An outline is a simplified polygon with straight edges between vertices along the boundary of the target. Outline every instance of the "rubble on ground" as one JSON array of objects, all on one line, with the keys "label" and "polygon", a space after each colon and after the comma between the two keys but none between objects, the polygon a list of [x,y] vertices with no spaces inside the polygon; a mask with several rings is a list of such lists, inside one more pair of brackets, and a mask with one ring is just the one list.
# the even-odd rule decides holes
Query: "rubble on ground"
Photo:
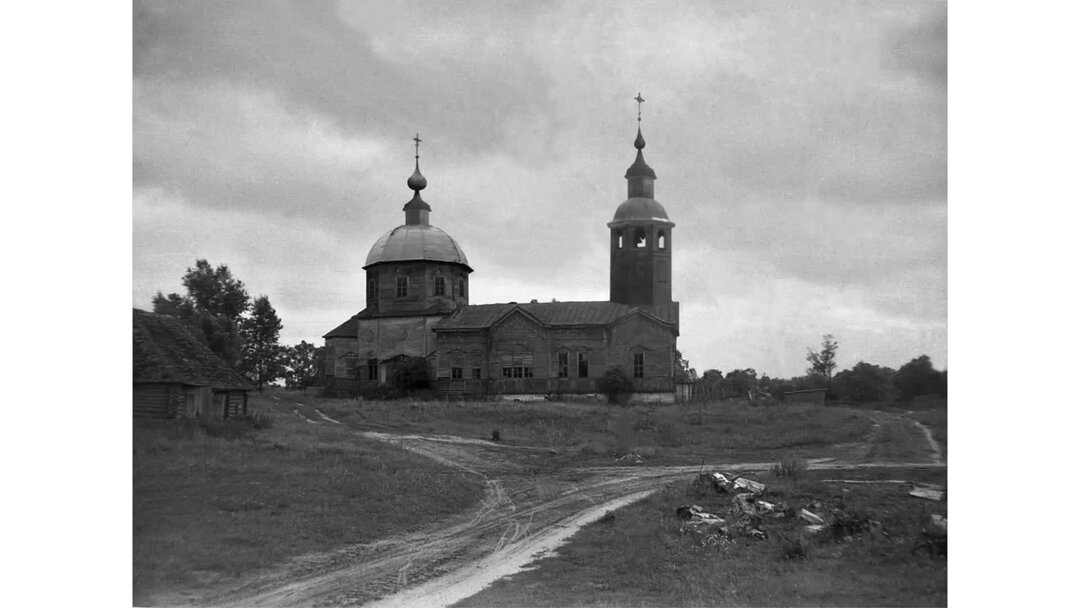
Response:
[{"label": "rubble on ground", "polygon": [[939,486],[935,486],[930,484],[916,484],[913,489],[909,492],[909,495],[934,501],[941,501],[944,495],[943,489]]},{"label": "rubble on ground", "polygon": [[[687,489],[687,494],[702,497],[713,495],[730,495],[729,506],[713,504],[709,513],[697,504],[682,505],[675,510],[680,521],[680,532],[700,535],[702,546],[724,545],[739,539],[767,539],[769,534],[763,523],[768,521],[785,520],[798,523],[799,534],[820,536],[839,542],[846,542],[865,534],[888,536],[880,521],[871,518],[868,513],[850,508],[841,496],[828,501],[811,500],[801,505],[790,505],[781,500],[769,501],[764,499],[776,496],[765,484],[748,477],[715,472],[701,472],[695,476]],[[935,555],[944,555],[948,521],[941,515],[931,515],[924,529],[920,547]],[[914,482],[911,495],[932,500],[942,500],[944,493],[944,487]]]},{"label": "rubble on ground", "polygon": [[617,462],[629,462],[633,464],[644,464],[644,459],[640,455],[632,452],[621,455],[617,455],[613,457],[613,460]]}]

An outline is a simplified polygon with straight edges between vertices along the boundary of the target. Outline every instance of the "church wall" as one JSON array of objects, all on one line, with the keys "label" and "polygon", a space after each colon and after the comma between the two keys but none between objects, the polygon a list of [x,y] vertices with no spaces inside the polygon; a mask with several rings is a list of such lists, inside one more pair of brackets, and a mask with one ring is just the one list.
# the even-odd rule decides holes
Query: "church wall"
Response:
[{"label": "church wall", "polygon": [[[621,367],[634,382],[636,390],[642,391],[657,390],[673,390],[673,353],[675,346],[675,335],[671,330],[641,316],[633,316],[618,323],[612,328],[610,353],[613,365]],[[633,378],[635,352],[644,354],[643,378]]]},{"label": "church wall", "polygon": [[[538,324],[526,315],[515,313],[490,329],[439,332],[434,366],[440,390],[467,393],[509,394],[550,393],[594,393],[599,390],[598,381],[610,366],[621,366],[628,376],[633,376],[634,351],[644,353],[644,378],[633,379],[636,392],[672,391],[672,355],[675,344],[674,331],[642,317],[632,317],[612,326],[559,327],[549,328]],[[561,351],[567,353],[567,376],[559,377],[558,355]],[[587,358],[587,376],[579,375],[578,353],[585,353]],[[483,364],[481,379],[475,379],[471,370]],[[462,367],[461,378],[452,378],[453,367]],[[511,377],[505,377],[503,369],[511,368]],[[522,368],[521,376],[517,376],[517,368]]]},{"label": "church wall", "polygon": [[[404,263],[389,263],[379,264],[367,270],[367,278],[369,285],[374,281],[376,298],[367,300],[368,310],[381,313],[400,313],[405,314],[423,312],[437,306],[449,311],[459,306],[468,304],[468,271],[460,265],[424,261]],[[408,282],[406,296],[397,296],[398,277],[406,277]],[[436,279],[441,276],[444,280],[444,295],[436,295]]]},{"label": "church wall", "polygon": [[325,361],[326,365],[325,374],[337,378],[352,378],[354,373],[352,368],[355,364],[355,357],[358,352],[358,344],[355,338],[335,337],[326,339],[327,356]]}]

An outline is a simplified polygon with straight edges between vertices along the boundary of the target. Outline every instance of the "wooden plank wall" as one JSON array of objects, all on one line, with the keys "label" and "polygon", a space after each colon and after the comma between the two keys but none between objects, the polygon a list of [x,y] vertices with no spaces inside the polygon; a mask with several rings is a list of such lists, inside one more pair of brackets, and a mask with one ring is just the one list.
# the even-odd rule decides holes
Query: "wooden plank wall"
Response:
[{"label": "wooden plank wall", "polygon": [[183,395],[179,385],[162,383],[144,384],[134,384],[133,391],[133,416],[141,418],[168,418],[175,417],[182,406]]}]

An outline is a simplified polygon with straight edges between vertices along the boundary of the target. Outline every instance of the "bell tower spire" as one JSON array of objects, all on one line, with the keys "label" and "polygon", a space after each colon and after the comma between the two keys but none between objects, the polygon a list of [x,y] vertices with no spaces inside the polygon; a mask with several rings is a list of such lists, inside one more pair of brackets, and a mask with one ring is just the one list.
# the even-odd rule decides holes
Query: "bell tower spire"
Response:
[{"label": "bell tower spire", "polygon": [[415,168],[414,172],[407,181],[408,187],[414,191],[414,197],[403,207],[406,217],[406,225],[429,225],[429,214],[432,208],[420,197],[420,191],[427,187],[427,181],[420,171],[418,162],[419,156],[419,145],[422,141],[417,133],[413,140],[415,144]]},{"label": "bell tower spire", "polygon": [[641,131],[641,106],[644,99],[639,92],[634,99],[638,104],[638,131],[633,143],[637,156],[625,175],[628,186],[628,198],[618,208],[608,226],[611,230],[610,259],[610,301],[644,308],[663,319],[678,323],[678,303],[672,301],[671,269],[672,257],[672,230],[675,225],[669,218],[663,206],[653,198],[656,173],[645,161],[643,151],[646,144]]}]

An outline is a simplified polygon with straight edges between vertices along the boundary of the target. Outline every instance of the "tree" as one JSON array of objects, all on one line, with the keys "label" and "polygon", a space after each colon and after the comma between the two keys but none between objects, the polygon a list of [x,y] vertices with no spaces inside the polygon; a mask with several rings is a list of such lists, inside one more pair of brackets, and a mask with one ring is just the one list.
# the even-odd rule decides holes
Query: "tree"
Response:
[{"label": "tree", "polygon": [[925,354],[912,360],[900,367],[894,379],[894,385],[896,389],[898,398],[902,401],[908,401],[917,396],[931,394],[946,394],[946,375],[934,369],[930,358]]},{"label": "tree", "polygon": [[688,360],[683,357],[680,351],[677,348],[674,352],[675,361],[674,378],[676,383],[691,383],[697,381],[698,378],[696,370],[690,367]]},{"label": "tree", "polygon": [[728,373],[725,379],[725,385],[727,389],[734,392],[736,397],[746,396],[750,397],[752,392],[757,386],[757,371],[751,368],[733,370]]},{"label": "tree", "polygon": [[890,382],[895,371],[861,361],[850,369],[839,372],[833,379],[832,388],[838,398],[862,403],[886,401],[888,395]]},{"label": "tree", "polygon": [[407,357],[404,361],[394,367],[391,379],[392,385],[396,388],[404,390],[410,390],[425,389],[429,387],[429,367],[427,359],[423,357]]},{"label": "tree", "polygon": [[806,360],[812,365],[807,371],[810,375],[818,375],[830,378],[836,366],[835,359],[838,348],[838,344],[835,340],[833,335],[827,333],[823,338],[821,349],[816,351],[808,347]]},{"label": "tree", "polygon": [[171,292],[167,297],[159,291],[152,300],[154,312],[175,316],[184,320],[199,331],[212,351],[231,365],[236,365],[241,354],[241,341],[239,330],[241,315],[249,308],[249,297],[242,282],[233,278],[227,266],[222,264],[215,269],[204,259],[198,259],[194,268],[189,267],[181,280],[187,291],[186,296]]},{"label": "tree", "polygon": [[629,396],[633,391],[634,386],[632,381],[621,367],[611,367],[606,370],[599,380],[599,386],[600,392],[604,393],[608,398],[609,403],[619,403],[623,405],[628,404]]},{"label": "tree", "polygon": [[322,365],[325,347],[317,347],[313,344],[301,340],[300,344],[284,347],[282,360],[283,368],[282,373],[287,387],[303,389],[316,383],[323,372]]},{"label": "tree", "polygon": [[216,316],[222,316],[237,323],[241,316],[249,308],[249,297],[242,281],[233,278],[227,266],[221,263],[215,270],[206,259],[198,259],[194,268],[188,268],[181,282],[187,288],[188,294],[197,307]]},{"label": "tree", "polygon": [[267,296],[262,295],[254,301],[249,315],[240,320],[240,334],[242,340],[240,370],[246,373],[251,380],[257,383],[261,392],[264,383],[271,382],[281,376],[281,348],[278,343],[279,334],[282,324]]}]

